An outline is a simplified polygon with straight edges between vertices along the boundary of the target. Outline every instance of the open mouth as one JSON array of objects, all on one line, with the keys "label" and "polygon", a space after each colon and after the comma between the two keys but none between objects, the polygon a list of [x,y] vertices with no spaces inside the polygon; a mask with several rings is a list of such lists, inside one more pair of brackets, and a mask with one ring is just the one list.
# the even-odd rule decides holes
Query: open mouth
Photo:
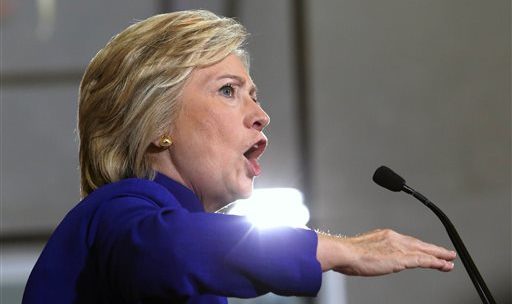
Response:
[{"label": "open mouth", "polygon": [[267,143],[266,139],[261,139],[250,147],[244,154],[245,157],[249,160],[258,160],[260,156],[264,153]]}]

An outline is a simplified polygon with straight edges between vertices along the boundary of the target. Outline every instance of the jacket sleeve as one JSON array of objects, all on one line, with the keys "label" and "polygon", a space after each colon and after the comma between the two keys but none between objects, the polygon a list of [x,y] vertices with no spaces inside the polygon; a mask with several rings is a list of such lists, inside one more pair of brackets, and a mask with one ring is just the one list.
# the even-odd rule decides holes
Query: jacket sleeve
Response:
[{"label": "jacket sleeve", "polygon": [[213,294],[222,296],[248,298],[271,292],[281,295],[315,296],[321,286],[321,268],[316,258],[317,236],[315,232],[306,229],[282,228],[260,230],[251,225],[244,217],[230,215],[206,213],[191,213],[179,206],[162,208],[142,198],[125,197],[114,199],[105,203],[95,216],[93,228],[91,232],[93,251],[96,253],[100,277],[104,279],[109,287],[118,292],[128,300],[153,298],[177,300],[200,294]]}]

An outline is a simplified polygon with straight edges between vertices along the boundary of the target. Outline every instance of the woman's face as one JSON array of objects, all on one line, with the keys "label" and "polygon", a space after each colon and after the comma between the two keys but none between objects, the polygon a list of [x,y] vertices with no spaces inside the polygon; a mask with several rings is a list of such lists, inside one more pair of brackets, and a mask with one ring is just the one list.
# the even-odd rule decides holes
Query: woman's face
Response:
[{"label": "woman's face", "polygon": [[237,199],[248,197],[252,191],[254,177],[262,173],[258,160],[265,150],[267,140],[262,131],[269,124],[269,118],[256,100],[256,89],[244,65],[238,56],[230,55],[218,63],[204,68],[194,70],[184,87],[181,97],[182,108],[174,126],[170,133],[174,143],[169,150],[170,162],[167,172],[170,176],[188,187],[201,199],[207,211],[214,211]]}]

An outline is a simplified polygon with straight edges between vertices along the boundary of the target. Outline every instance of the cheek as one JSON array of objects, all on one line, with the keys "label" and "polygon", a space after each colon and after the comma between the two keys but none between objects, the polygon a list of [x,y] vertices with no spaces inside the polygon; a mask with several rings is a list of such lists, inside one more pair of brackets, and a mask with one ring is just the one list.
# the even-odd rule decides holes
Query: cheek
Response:
[{"label": "cheek", "polygon": [[193,133],[211,153],[216,154],[217,151],[222,154],[228,151],[234,151],[240,147],[243,139],[240,132],[240,128],[237,124],[235,118],[231,116],[227,113],[220,114],[215,112],[211,112],[195,123],[196,127]]},{"label": "cheek", "polygon": [[188,133],[192,133],[196,136],[201,137],[208,140],[214,140],[219,137],[223,135],[222,129],[222,125],[227,116],[220,113],[214,109],[206,109],[196,109],[196,111],[190,112],[191,114],[184,117],[185,122]]},{"label": "cheek", "polygon": [[219,136],[215,128],[215,124],[210,116],[206,114],[196,112],[189,115],[183,115],[178,121],[176,130],[177,142],[184,146],[186,146],[189,153],[196,153],[198,149],[206,150],[212,145],[209,143]]},{"label": "cheek", "polygon": [[220,170],[224,167],[232,164],[236,155],[236,151],[241,145],[242,140],[236,131],[235,124],[225,117],[220,117],[214,113],[208,113],[211,115],[205,115],[184,117],[183,123],[179,127],[176,140],[176,146],[180,146],[179,151],[182,157],[189,158],[194,162],[200,162],[201,166],[211,168],[217,166],[216,170]]}]

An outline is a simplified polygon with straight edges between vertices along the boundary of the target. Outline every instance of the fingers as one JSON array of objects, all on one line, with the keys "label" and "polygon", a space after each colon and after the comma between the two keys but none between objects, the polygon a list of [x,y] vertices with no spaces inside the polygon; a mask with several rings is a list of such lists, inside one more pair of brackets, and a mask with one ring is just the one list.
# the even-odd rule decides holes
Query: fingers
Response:
[{"label": "fingers", "polygon": [[404,263],[406,263],[405,268],[409,269],[416,268],[425,268],[436,269],[445,272],[451,271],[454,267],[454,263],[446,260],[437,258],[431,255],[420,253],[414,253],[409,255],[405,260],[404,258]]},{"label": "fingers", "polygon": [[445,265],[441,268],[437,269],[444,272],[448,272],[452,270],[453,270],[454,266],[454,263],[450,261],[443,261],[443,262]]},{"label": "fingers", "polygon": [[454,251],[448,250],[442,247],[422,241],[413,237],[401,234],[389,229],[379,229],[374,231],[374,233],[381,234],[387,239],[394,244],[406,252],[409,251],[416,251],[430,255],[442,260],[453,261],[456,257],[456,252]]},{"label": "fingers", "polygon": [[354,237],[342,238],[326,235],[319,235],[317,257],[324,271],[331,269],[348,275],[373,276],[386,274],[414,268],[422,268],[435,269],[446,272],[454,268],[453,260],[456,256],[455,252],[436,245],[430,244],[409,236],[403,235],[389,229],[382,229],[365,233]]},{"label": "fingers", "polygon": [[454,265],[451,261],[455,258],[456,254],[454,252],[438,246],[424,242],[412,237],[400,234],[390,229],[381,229],[356,236],[354,244],[360,256],[360,261],[364,261],[357,269],[362,270],[354,272],[360,275],[377,275],[401,271],[405,269],[422,268],[436,269],[442,271],[449,271],[453,269]]},{"label": "fingers", "polygon": [[442,247],[433,244],[427,243],[412,237],[408,236],[404,236],[407,242],[411,244],[412,248],[416,248],[418,251],[446,261],[453,261],[456,257],[456,251],[448,250]]},{"label": "fingers", "polygon": [[412,251],[405,253],[409,256],[407,268],[426,268],[435,269],[446,272],[451,271],[454,267],[454,263],[452,262],[456,257],[456,252],[444,248],[433,244],[427,243],[412,237],[403,235],[396,233],[398,236],[402,237],[406,248],[410,249]]}]

